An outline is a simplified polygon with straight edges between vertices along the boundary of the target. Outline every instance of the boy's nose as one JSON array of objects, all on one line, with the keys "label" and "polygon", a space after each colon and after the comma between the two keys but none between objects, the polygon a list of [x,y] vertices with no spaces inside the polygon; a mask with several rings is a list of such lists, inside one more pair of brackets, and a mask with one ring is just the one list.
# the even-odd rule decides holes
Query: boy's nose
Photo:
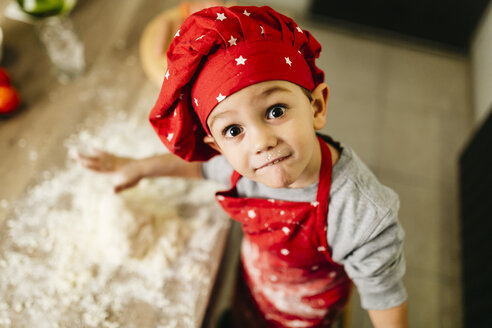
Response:
[{"label": "boy's nose", "polygon": [[253,142],[252,144],[254,148],[255,153],[260,153],[264,151],[269,150],[277,145],[277,139],[271,128],[267,127],[261,126],[255,128],[253,132]]}]

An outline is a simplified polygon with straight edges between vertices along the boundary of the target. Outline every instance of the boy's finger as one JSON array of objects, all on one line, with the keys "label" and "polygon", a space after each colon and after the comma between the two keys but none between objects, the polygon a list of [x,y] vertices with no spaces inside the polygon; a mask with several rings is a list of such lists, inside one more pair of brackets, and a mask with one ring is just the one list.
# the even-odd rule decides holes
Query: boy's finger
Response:
[{"label": "boy's finger", "polygon": [[114,193],[118,194],[119,193],[129,188],[129,186],[125,185],[120,186],[114,187]]},{"label": "boy's finger", "polygon": [[134,184],[125,183],[127,184],[124,184],[118,185],[114,187],[114,192],[117,193],[118,193],[126,189],[127,189],[133,185]]},{"label": "boy's finger", "polygon": [[109,155],[107,154],[110,154],[105,151],[99,148],[92,148],[91,151],[95,156],[95,157],[99,157]]},{"label": "boy's finger", "polygon": [[113,171],[115,168],[114,163],[108,158],[102,158],[102,156],[90,156],[78,153],[76,157],[76,159],[81,165],[86,166],[98,166],[100,171]]},{"label": "boy's finger", "polygon": [[88,157],[77,157],[76,160],[81,164],[85,166],[88,165],[94,165],[99,163],[100,161],[96,159]]},{"label": "boy's finger", "polygon": [[97,162],[101,161],[101,160],[100,156],[92,156],[79,153],[77,153],[76,158],[77,160],[90,161],[94,161],[92,162],[99,161]]},{"label": "boy's finger", "polygon": [[87,162],[89,163],[84,163],[83,166],[88,169],[99,172],[106,172],[99,164],[93,163]]},{"label": "boy's finger", "polygon": [[114,192],[117,193],[118,193],[124,190],[132,187],[136,185],[139,181],[137,180],[130,180],[132,181],[123,182],[125,183],[118,184],[114,186]]},{"label": "boy's finger", "polygon": [[93,148],[88,152],[90,153],[85,153],[77,152],[76,155],[77,157],[86,159],[97,160],[99,161],[106,157],[110,154],[100,149],[94,148]]},{"label": "boy's finger", "polygon": [[95,171],[102,172],[109,172],[113,170],[112,166],[107,163],[96,160],[95,160],[88,158],[79,158],[78,157],[77,162],[84,167]]}]

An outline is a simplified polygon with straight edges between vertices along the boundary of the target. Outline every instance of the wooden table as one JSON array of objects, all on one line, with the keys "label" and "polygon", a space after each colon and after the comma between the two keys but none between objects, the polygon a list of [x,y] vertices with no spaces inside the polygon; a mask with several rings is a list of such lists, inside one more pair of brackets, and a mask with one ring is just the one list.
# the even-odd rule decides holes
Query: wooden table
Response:
[{"label": "wooden table", "polygon": [[[77,129],[78,124],[91,116],[95,116],[106,107],[111,106],[132,115],[146,117],[159,92],[159,88],[149,81],[141,67],[139,59],[139,41],[146,24],[159,13],[178,4],[176,0],[162,1],[140,0],[85,0],[78,3],[71,15],[78,34],[84,44],[87,67],[84,74],[76,80],[63,84],[58,81],[43,47],[36,35],[32,25],[11,20],[0,14],[0,24],[4,33],[3,57],[0,65],[9,71],[13,85],[19,90],[22,100],[22,106],[18,114],[10,118],[0,120],[0,227],[13,208],[13,204],[25,194],[29,187],[35,185],[44,171],[63,166],[66,160],[66,150],[63,146],[64,140]],[[214,260],[218,266],[221,257],[223,244],[227,235],[225,232],[218,241],[217,255]],[[4,12],[7,1],[2,1],[0,5],[0,12]],[[149,104],[148,110],[142,110],[142,103]],[[198,315],[203,317],[206,305],[205,303],[202,310]],[[111,97],[105,97],[109,93]]]}]

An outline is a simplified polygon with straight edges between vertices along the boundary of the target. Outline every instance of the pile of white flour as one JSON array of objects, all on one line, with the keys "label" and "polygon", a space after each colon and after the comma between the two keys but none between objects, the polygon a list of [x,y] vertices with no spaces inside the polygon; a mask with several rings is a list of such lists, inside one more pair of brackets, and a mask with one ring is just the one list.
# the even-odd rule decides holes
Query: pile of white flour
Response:
[{"label": "pile of white flour", "polygon": [[[164,178],[141,181],[138,186],[117,195],[112,192],[111,177],[94,173],[80,167],[72,160],[62,169],[43,173],[44,180],[34,187],[16,204],[0,234],[0,327],[194,327],[198,325],[212,286],[217,262],[209,260],[222,248],[217,243],[230,223],[215,203],[212,197],[218,185],[206,182]],[[121,113],[95,131],[82,131],[70,137],[65,143],[70,155],[77,149],[96,147],[123,155],[140,157],[162,152],[164,148],[148,124],[127,117]]]}]

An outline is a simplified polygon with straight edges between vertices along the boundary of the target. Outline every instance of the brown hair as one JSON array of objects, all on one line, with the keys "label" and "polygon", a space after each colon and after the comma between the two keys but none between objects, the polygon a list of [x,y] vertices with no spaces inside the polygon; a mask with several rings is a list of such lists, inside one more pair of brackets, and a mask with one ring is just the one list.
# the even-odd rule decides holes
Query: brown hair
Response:
[{"label": "brown hair", "polygon": [[307,89],[303,87],[301,87],[302,92],[306,95],[310,102],[312,102],[313,99],[310,91]]}]

